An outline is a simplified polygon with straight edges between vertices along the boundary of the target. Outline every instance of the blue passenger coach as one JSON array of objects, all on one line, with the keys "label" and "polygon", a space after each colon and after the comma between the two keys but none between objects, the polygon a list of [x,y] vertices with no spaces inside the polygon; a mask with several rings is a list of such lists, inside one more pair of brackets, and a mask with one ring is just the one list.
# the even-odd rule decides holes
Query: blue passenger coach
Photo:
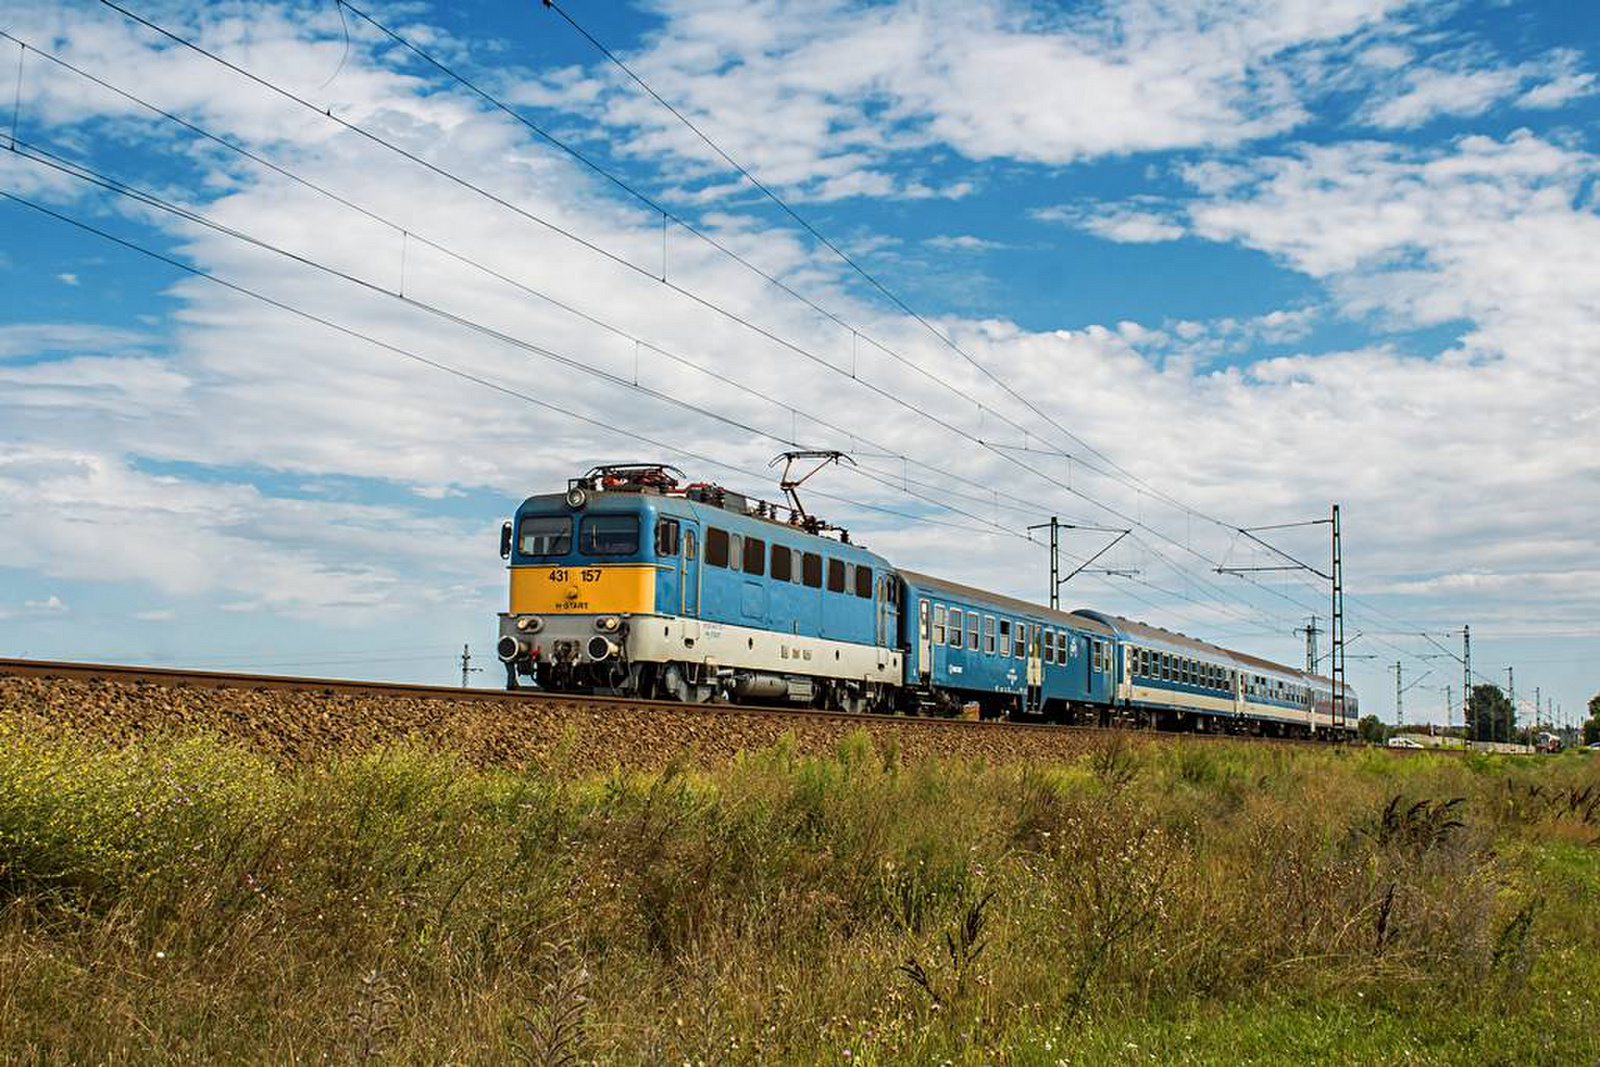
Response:
[{"label": "blue passenger coach", "polygon": [[965,703],[977,703],[986,716],[1038,716],[1062,722],[1081,706],[1111,701],[1117,662],[1111,629],[1098,620],[1070,614],[916,572],[901,570],[910,639],[907,644],[907,685],[917,688],[924,703],[943,710]]}]

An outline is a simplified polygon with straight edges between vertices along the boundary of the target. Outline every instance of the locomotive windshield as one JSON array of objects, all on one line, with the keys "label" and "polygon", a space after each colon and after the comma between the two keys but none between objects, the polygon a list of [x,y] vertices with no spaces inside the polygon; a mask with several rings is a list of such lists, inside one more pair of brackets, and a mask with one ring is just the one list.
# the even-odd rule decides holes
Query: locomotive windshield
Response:
[{"label": "locomotive windshield", "polygon": [[637,515],[591,515],[583,519],[580,536],[580,551],[585,555],[630,555],[639,551],[639,523]]},{"label": "locomotive windshield", "polygon": [[519,551],[526,556],[559,556],[569,553],[571,541],[571,519],[563,516],[549,517],[527,517],[522,521],[519,539]]}]

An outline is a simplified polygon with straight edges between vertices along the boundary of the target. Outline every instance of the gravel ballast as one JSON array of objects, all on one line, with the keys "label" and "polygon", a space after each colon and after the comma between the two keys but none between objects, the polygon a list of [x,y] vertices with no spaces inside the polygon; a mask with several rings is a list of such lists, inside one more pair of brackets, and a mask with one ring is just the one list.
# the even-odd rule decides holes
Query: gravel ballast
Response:
[{"label": "gravel ballast", "polygon": [[[305,762],[406,740],[457,752],[478,765],[542,765],[586,774],[614,769],[654,771],[675,760],[698,766],[720,766],[741,751],[769,748],[787,734],[801,753],[832,753],[852,732],[865,731],[879,751],[897,750],[905,760],[954,755],[997,762],[1070,760],[1107,740],[1101,731],[793,712],[753,713],[709,706],[669,706],[531,696],[513,701],[487,695],[431,698],[307,689],[217,688],[94,679],[0,676],[0,714],[121,744],[152,734],[207,733],[237,742],[285,763]],[[1150,740],[1149,734],[1118,734],[1132,741]]]}]

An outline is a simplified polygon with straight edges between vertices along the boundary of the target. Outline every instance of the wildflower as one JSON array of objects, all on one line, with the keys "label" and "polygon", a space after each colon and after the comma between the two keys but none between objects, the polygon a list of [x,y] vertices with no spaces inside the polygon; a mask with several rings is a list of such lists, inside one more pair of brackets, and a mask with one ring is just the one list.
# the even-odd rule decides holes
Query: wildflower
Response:
[{"label": "wildflower", "polygon": [[166,956],[165,952],[158,950],[155,954],[155,958],[158,960],[164,960]]}]

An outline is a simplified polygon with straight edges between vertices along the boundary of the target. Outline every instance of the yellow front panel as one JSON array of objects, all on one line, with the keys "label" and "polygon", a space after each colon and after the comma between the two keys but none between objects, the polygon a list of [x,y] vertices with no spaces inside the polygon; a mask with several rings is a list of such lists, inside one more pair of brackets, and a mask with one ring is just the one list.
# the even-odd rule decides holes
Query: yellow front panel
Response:
[{"label": "yellow front panel", "polygon": [[510,609],[511,613],[648,613],[654,610],[656,565],[631,563],[587,566],[523,566],[511,568]]}]

